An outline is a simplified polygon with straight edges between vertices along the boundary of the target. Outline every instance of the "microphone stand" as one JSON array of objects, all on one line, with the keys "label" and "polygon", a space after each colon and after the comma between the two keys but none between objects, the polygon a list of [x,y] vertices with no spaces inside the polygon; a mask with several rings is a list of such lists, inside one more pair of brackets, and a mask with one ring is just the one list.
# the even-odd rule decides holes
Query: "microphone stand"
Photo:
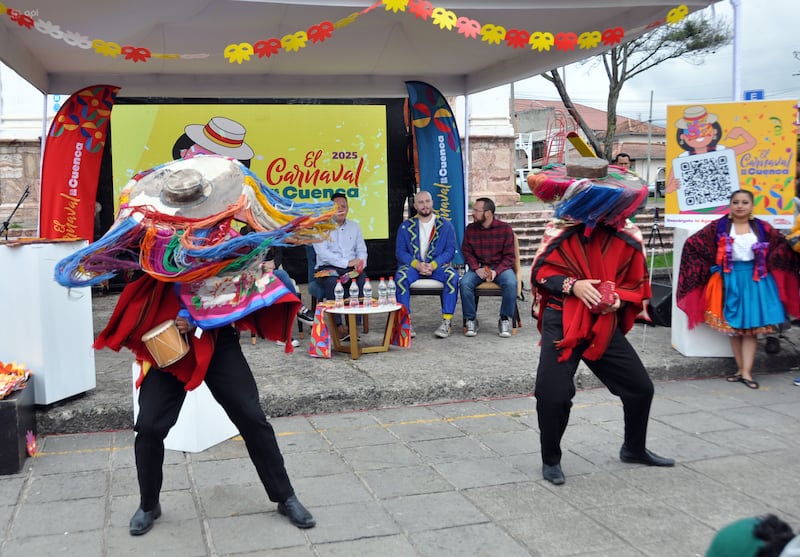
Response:
[{"label": "microphone stand", "polygon": [[10,213],[6,221],[4,221],[0,227],[0,237],[5,232],[5,240],[8,241],[8,230],[10,226],[11,220],[13,216],[30,193],[30,185],[28,185],[22,194],[14,209]]}]

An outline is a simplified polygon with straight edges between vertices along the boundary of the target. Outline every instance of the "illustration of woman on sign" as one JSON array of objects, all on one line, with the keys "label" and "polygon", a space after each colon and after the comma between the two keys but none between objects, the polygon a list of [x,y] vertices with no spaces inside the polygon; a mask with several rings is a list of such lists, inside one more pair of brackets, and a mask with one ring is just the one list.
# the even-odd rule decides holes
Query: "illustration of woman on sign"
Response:
[{"label": "illustration of woman on sign", "polygon": [[676,136],[678,144],[684,151],[673,160],[673,164],[666,186],[666,193],[676,192],[678,196],[678,206],[683,211],[726,207],[731,193],[739,189],[737,157],[756,146],[757,141],[748,131],[741,127],[733,127],[724,138],[724,142],[743,140],[732,146],[719,144],[724,132],[716,114],[709,113],[705,107],[699,105],[686,108],[683,113],[683,117],[675,122],[677,129]]},{"label": "illustration of woman on sign", "polygon": [[173,146],[172,153],[173,159],[188,158],[198,154],[215,154],[230,157],[238,160],[248,168],[254,153],[252,149],[244,140],[246,129],[242,124],[228,118],[216,116],[210,119],[206,125],[194,124],[186,126],[185,133],[178,138]]}]

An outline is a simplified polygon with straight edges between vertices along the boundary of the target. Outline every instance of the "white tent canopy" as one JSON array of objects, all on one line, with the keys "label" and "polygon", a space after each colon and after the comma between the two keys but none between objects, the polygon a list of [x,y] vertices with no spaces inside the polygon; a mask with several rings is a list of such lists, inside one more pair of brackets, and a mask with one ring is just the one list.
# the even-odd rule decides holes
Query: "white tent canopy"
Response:
[{"label": "white tent canopy", "polygon": [[[121,86],[120,96],[137,97],[247,98],[340,97],[405,97],[405,80],[429,81],[447,95],[468,94],[525,78],[601,52],[608,47],[601,42],[592,48],[536,50],[530,47],[516,48],[465,36],[454,26],[449,30],[434,22],[462,19],[530,33],[586,33],[622,27],[627,38],[642,34],[649,25],[666,20],[671,10],[688,8],[690,12],[713,4],[712,0],[665,1],[661,0],[501,0],[494,2],[471,0],[387,0],[345,24],[346,18],[374,5],[374,0],[69,0],[5,0],[6,7],[30,18],[28,28],[8,14],[0,16],[0,59],[44,93],[67,94],[91,84],[106,83]],[[247,61],[231,62],[224,54],[231,44],[235,55],[250,48],[269,48],[269,41],[308,31],[324,22],[338,23],[324,42],[295,42],[296,50],[288,51],[284,45],[268,58],[253,53]],[[149,50],[153,57],[135,63],[122,53],[107,57],[97,50],[117,51],[126,47]],[[426,5],[435,12],[426,19],[413,15],[412,8]],[[405,7],[395,12],[386,5]]]}]

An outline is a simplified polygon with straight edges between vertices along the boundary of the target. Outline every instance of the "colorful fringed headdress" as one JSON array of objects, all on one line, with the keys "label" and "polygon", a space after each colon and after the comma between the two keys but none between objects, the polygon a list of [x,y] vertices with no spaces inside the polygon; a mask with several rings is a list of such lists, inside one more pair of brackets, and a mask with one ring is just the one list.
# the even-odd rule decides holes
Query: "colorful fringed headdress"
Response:
[{"label": "colorful fringed headdress", "polygon": [[582,158],[574,163],[549,165],[538,171],[534,171],[526,178],[531,191],[540,199],[546,202],[555,203],[555,218],[586,224],[586,236],[590,235],[596,224],[603,224],[619,229],[624,228],[626,220],[642,208],[646,202],[648,192],[646,183],[636,175],[624,168],[613,165],[609,166],[606,161],[596,158]]},{"label": "colorful fringed headdress", "polygon": [[[302,244],[320,240],[334,227],[332,202],[302,203],[283,198],[259,180],[254,173],[235,159],[213,155],[201,155],[193,158],[172,161],[136,175],[121,192],[118,216],[110,230],[100,239],[59,262],[55,269],[55,278],[63,287],[94,286],[121,272],[140,269],[161,281],[188,283],[222,275],[234,275],[257,266],[268,247]],[[232,225],[234,220],[248,224],[255,233],[240,235]]]}]

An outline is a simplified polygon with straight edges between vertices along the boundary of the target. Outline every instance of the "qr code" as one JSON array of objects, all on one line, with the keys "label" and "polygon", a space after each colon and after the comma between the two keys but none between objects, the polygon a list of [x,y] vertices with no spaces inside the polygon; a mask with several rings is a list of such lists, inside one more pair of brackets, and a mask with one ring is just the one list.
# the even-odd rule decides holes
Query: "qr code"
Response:
[{"label": "qr code", "polygon": [[723,149],[722,150],[698,155],[690,155],[683,157],[679,157],[673,160],[673,172],[680,185],[677,191],[679,208],[682,212],[723,206],[728,204],[731,193],[739,188],[738,170],[736,164],[736,158],[733,150]]}]

